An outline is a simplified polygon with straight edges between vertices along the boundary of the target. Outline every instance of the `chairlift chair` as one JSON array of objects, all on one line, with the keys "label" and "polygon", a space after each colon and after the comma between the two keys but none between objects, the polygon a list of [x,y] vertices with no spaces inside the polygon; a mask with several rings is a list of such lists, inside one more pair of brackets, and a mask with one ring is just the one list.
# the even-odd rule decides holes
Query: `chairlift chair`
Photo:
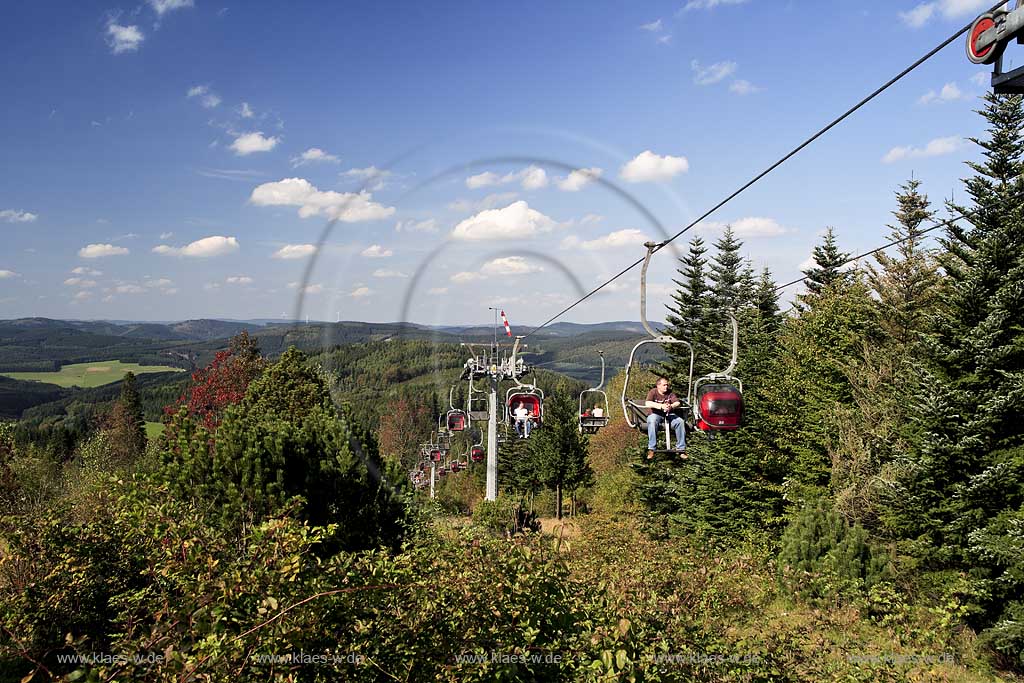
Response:
[{"label": "chairlift chair", "polygon": [[485,450],[482,445],[473,445],[470,450],[470,459],[474,462],[479,462],[484,460],[485,454]]},{"label": "chairlift chair", "polygon": [[741,425],[743,412],[742,382],[730,374],[734,371],[737,361],[738,339],[738,321],[730,311],[729,316],[733,330],[732,353],[730,363],[726,369],[718,373],[711,373],[698,379],[694,384],[693,416],[695,426],[703,432],[730,431],[738,429]]},{"label": "chairlift chair", "polygon": [[446,427],[449,432],[461,432],[467,429],[469,424],[469,418],[466,412],[455,407],[453,399],[453,394],[455,387],[450,387],[449,398],[450,408],[446,416]]},{"label": "chairlift chair", "polygon": [[[690,360],[686,399],[681,401],[681,406],[673,413],[681,416],[686,421],[685,415],[691,410],[688,402],[693,386],[694,351],[691,343],[666,335],[658,335],[648,322],[646,312],[646,277],[650,259],[658,245],[649,241],[644,245],[647,249],[641,272],[640,284],[641,302],[641,321],[650,338],[642,340],[633,347],[625,367],[625,374],[621,398],[621,404],[626,421],[629,426],[640,431],[645,431],[648,414],[645,402],[632,399],[628,396],[630,375],[636,361],[638,351],[645,345],[649,344],[686,346],[690,352]],[[673,446],[673,442],[669,419],[663,421],[665,441],[665,449],[655,449],[656,452],[679,453]]]},{"label": "chairlift chair", "polygon": [[[580,433],[595,434],[608,423],[608,402],[607,395],[602,389],[605,379],[605,363],[603,355],[603,351],[599,351],[601,362],[601,381],[596,387],[586,389],[579,395],[579,421],[578,428]],[[603,404],[602,415],[598,416],[593,415],[585,406],[589,406],[592,400],[597,400],[599,405]],[[583,400],[589,394],[593,395],[587,401]]]}]

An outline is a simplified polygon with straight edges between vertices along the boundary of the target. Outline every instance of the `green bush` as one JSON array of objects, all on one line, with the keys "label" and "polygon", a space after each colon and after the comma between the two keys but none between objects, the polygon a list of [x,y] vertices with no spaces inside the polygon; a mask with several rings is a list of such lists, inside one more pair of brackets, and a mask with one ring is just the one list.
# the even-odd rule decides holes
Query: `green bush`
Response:
[{"label": "green bush", "polygon": [[484,500],[479,502],[473,511],[473,521],[476,525],[489,530],[509,535],[524,531],[540,531],[540,523],[536,513],[528,510],[517,500],[508,496],[504,496],[495,501]]},{"label": "green bush", "polygon": [[825,599],[856,594],[876,584],[888,576],[889,559],[886,554],[875,549],[870,545],[866,531],[858,525],[851,526],[824,500],[809,502],[792,521],[782,536],[780,553],[778,559],[779,577],[783,585],[806,599]]}]

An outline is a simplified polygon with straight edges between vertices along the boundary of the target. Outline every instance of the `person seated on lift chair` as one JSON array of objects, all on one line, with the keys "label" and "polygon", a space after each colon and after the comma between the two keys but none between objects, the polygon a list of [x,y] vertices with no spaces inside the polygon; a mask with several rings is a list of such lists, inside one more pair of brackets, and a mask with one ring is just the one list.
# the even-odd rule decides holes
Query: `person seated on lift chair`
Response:
[{"label": "person seated on lift chair", "polygon": [[514,411],[515,425],[515,431],[519,438],[529,438],[531,427],[531,413],[529,409],[525,407],[523,402],[519,401]]},{"label": "person seated on lift chair", "polygon": [[600,406],[596,406],[591,410],[591,415],[596,418],[603,418],[603,410]]},{"label": "person seated on lift chair", "polygon": [[671,411],[681,406],[681,402],[677,396],[671,392],[670,383],[667,378],[659,377],[654,388],[650,390],[646,398],[645,407],[650,410],[647,419],[648,445],[647,460],[653,459],[655,450],[657,446],[658,433],[666,419],[670,428],[674,431],[676,439],[676,449],[683,460],[687,458],[685,451],[686,444],[685,423],[683,417]]}]

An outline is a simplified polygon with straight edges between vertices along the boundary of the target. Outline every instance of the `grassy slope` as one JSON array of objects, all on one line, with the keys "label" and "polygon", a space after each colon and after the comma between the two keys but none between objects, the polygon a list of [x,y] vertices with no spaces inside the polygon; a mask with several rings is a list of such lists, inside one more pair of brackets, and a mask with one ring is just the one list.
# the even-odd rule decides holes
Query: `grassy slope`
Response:
[{"label": "grassy slope", "polygon": [[116,360],[64,365],[59,372],[14,372],[1,374],[16,380],[40,382],[65,387],[76,387],[92,388],[119,381],[130,371],[137,375],[149,373],[176,371],[180,369],[167,366],[144,366],[133,363],[124,363]]}]

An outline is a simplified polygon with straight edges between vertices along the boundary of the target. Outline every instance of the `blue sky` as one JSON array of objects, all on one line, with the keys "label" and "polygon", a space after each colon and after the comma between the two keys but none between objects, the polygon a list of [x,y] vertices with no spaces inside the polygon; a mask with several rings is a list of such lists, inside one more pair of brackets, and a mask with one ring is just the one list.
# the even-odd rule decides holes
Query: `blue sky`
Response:
[{"label": "blue sky", "polygon": [[[295,314],[299,290],[306,289],[300,314],[319,319],[461,323],[489,321],[487,305],[502,305],[514,326],[540,322],[642,254],[644,238],[662,238],[637,205],[644,207],[671,234],[972,18],[986,2],[959,0],[820,3],[774,0],[714,0],[488,3],[359,1],[298,3],[167,0],[82,2],[15,4],[8,8],[0,33],[0,73],[6,95],[0,173],[0,318],[30,316],[93,319],[271,318]],[[885,242],[895,188],[914,173],[934,202],[963,193],[958,180],[977,153],[964,138],[982,133],[977,97],[988,87],[986,69],[969,64],[959,41],[715,215],[700,233],[712,242],[726,222],[735,225],[756,268],[768,267],[779,282],[794,279],[826,225],[834,226],[844,249],[857,253]],[[635,275],[572,311],[565,319],[581,322],[639,318]],[[667,249],[656,256],[651,272],[651,317],[661,317],[676,263]],[[309,259],[325,230],[328,236],[307,279]]]}]

